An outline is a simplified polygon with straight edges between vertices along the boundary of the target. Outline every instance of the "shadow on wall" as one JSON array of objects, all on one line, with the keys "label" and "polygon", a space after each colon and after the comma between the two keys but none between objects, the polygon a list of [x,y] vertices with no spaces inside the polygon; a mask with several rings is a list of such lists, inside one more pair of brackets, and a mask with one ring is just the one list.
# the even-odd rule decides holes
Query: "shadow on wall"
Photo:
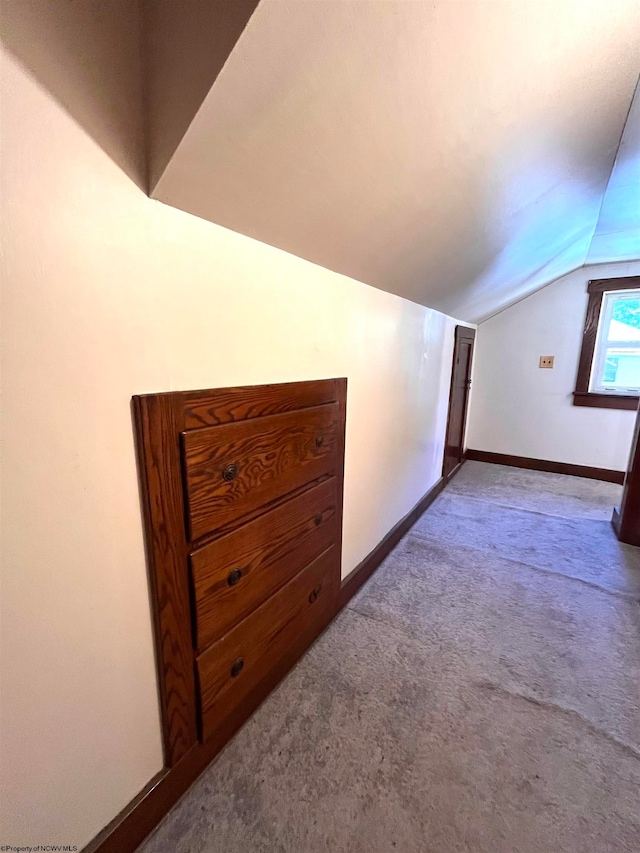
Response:
[{"label": "shadow on wall", "polygon": [[146,193],[146,161],[144,135],[142,80],[142,5],[134,0],[2,0],[0,28],[4,45],[53,96],[120,168]]}]

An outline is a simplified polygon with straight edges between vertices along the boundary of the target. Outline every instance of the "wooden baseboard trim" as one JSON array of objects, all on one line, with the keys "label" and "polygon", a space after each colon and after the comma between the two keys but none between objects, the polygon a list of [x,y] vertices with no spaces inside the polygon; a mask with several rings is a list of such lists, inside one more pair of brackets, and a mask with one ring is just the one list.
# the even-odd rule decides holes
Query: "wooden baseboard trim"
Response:
[{"label": "wooden baseboard trim", "polygon": [[622,485],[624,478],[624,472],[611,469],[599,468],[511,455],[478,450],[468,449],[466,453],[466,459],[513,467],[568,475],[614,483]]},{"label": "wooden baseboard trim", "polygon": [[[229,740],[309,647],[308,641],[304,647],[292,649],[288,655],[242,704],[234,718],[242,721],[232,729],[232,722],[205,743],[194,746],[171,768],[164,767],[127,806],[83,849],[82,853],[133,853],[136,849],[214,759]],[[446,484],[458,470],[459,466],[446,479],[439,479],[408,514],[402,518],[363,561],[342,581],[334,617],[341,610],[370,577],[389,553],[442,491]]]},{"label": "wooden baseboard trim", "polygon": [[225,719],[213,735],[206,742],[194,744],[172,767],[164,767],[126,807],[83,849],[82,853],[133,853],[183,795],[212,762],[236,733],[248,720],[278,684],[331,623],[333,616],[330,622],[317,628],[312,635],[303,634],[271,671],[238,705],[235,713]]},{"label": "wooden baseboard trim", "polygon": [[354,568],[343,580],[338,598],[338,613],[359,590],[391,551],[442,491],[445,485],[445,478],[440,478],[407,515],[403,517],[359,565]]}]

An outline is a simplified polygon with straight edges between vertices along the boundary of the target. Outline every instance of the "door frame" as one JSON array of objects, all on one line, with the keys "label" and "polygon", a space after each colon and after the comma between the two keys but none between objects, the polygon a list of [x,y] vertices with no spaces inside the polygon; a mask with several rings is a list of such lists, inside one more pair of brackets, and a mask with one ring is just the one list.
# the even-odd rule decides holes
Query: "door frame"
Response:
[{"label": "door frame", "polygon": [[471,379],[469,378],[465,398],[462,428],[462,454],[456,466],[448,473],[446,472],[447,450],[449,443],[449,436],[451,425],[452,408],[454,389],[454,382],[457,360],[459,356],[459,344],[464,340],[471,343],[471,353],[469,369],[469,377],[472,373],[474,352],[475,348],[476,329],[467,326],[457,325],[455,329],[451,374],[448,409],[443,452],[442,475],[445,484],[457,473],[464,461],[464,445],[466,434],[468,411],[468,406],[471,384]]},{"label": "door frame", "polygon": [[637,416],[627,469],[625,473],[622,496],[619,507],[614,508],[611,522],[617,537],[621,542],[635,546],[640,546],[640,409]]}]

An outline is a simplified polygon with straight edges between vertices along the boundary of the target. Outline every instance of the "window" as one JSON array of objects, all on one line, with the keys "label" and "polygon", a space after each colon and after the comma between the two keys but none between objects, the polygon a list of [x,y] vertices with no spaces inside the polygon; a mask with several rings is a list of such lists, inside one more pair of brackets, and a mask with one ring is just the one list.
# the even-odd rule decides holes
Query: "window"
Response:
[{"label": "window", "polygon": [[590,281],[588,287],[589,298],[574,400],[574,405],[636,409],[640,398],[640,276]]},{"label": "window", "polygon": [[591,375],[590,390],[599,393],[638,393],[640,389],[640,290],[603,293],[600,320]]}]

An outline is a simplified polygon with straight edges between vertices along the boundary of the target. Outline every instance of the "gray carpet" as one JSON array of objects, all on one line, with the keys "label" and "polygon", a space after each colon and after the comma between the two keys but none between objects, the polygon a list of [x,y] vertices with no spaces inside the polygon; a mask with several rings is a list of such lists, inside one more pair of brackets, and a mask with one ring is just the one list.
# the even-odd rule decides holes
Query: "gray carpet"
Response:
[{"label": "gray carpet", "polygon": [[414,853],[602,853],[640,850],[640,549],[618,545],[607,521],[620,487],[574,478],[469,462],[368,583],[140,849],[138,853],[343,853],[381,853],[394,850]]}]

